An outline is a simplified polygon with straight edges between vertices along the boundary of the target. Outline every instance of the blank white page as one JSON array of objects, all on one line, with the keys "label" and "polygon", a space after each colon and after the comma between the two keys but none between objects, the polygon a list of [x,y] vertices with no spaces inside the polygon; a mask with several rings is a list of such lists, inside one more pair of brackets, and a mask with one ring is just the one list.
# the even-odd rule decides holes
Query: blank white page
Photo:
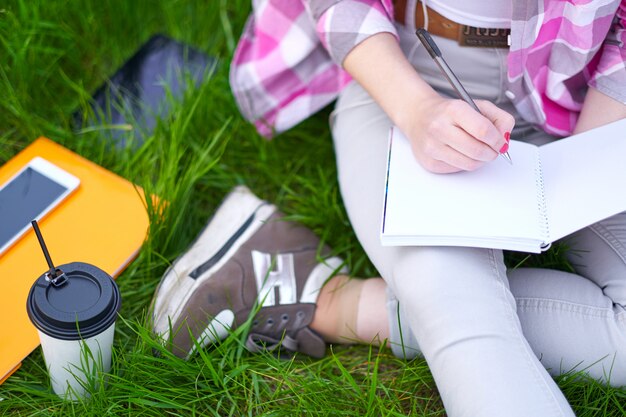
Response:
[{"label": "blank white page", "polygon": [[542,161],[551,240],[557,240],[591,224],[626,210],[626,119],[567,138],[562,139],[540,147],[540,157]]},{"label": "blank white page", "polygon": [[537,194],[535,173],[537,153],[537,146],[511,140],[509,152],[514,162],[511,166],[502,156],[475,171],[450,174],[434,174],[421,167],[412,154],[408,139],[395,127],[392,136],[386,205],[383,222],[383,243],[386,237],[434,236],[466,237],[462,246],[481,246],[473,238],[513,238],[532,239],[542,241],[548,237],[543,235]]}]

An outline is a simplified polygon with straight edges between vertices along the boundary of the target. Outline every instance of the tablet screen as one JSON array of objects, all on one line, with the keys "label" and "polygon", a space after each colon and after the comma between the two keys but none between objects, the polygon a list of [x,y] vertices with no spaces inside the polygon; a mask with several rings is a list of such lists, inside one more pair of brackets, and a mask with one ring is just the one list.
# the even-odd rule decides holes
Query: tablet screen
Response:
[{"label": "tablet screen", "polygon": [[13,179],[0,190],[0,254],[8,244],[28,226],[32,220],[37,218],[43,212],[63,194],[67,191],[67,188],[29,167]]}]

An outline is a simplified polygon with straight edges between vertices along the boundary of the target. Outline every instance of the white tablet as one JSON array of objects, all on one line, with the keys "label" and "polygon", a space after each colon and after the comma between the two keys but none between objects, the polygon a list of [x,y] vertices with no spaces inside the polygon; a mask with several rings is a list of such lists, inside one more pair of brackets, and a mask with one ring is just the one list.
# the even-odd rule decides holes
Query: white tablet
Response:
[{"label": "white tablet", "polygon": [[0,256],[25,233],[30,229],[32,220],[39,220],[61,203],[68,195],[78,187],[80,180],[72,175],[46,160],[36,156],[27,165],[11,178],[0,186]]}]

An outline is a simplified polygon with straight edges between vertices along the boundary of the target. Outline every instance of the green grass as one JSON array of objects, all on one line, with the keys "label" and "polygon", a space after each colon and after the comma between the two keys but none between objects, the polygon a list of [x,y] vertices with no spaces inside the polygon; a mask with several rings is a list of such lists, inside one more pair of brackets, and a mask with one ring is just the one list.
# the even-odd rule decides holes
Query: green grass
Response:
[{"label": "green grass", "polygon": [[[388,350],[359,346],[334,346],[322,361],[303,357],[281,361],[268,354],[251,355],[244,350],[241,330],[213,349],[204,350],[189,361],[182,361],[160,348],[145,325],[152,293],[166,268],[194,238],[228,190],[238,184],[246,184],[259,196],[274,202],[291,217],[310,227],[346,259],[355,276],[372,276],[376,274],[352,232],[339,195],[331,138],[327,126],[327,110],[271,142],[264,141],[238,114],[227,83],[228,62],[249,9],[249,0],[77,1],[10,0],[0,5],[0,164],[5,162],[42,134],[134,182],[169,202],[162,217],[152,213],[150,236],[139,256],[118,279],[124,302],[116,331],[113,365],[106,388],[95,389],[89,402],[66,403],[52,394],[39,348],[29,356],[19,371],[0,387],[0,415],[236,415],[292,416],[297,415],[398,415],[441,416],[445,413],[424,360],[399,361]],[[173,103],[173,111],[139,149],[110,150],[103,139],[117,125],[74,131],[70,114],[85,106],[91,93],[154,33],[164,33],[222,59],[214,76]],[[625,416],[626,392],[574,375],[566,375],[557,380],[580,416]],[[567,269],[557,249],[545,257],[509,258],[510,264],[547,264]]]}]

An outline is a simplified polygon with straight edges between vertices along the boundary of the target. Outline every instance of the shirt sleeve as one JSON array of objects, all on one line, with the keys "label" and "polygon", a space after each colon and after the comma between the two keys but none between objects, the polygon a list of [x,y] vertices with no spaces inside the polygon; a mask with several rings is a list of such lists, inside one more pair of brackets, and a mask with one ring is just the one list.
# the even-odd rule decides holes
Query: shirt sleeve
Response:
[{"label": "shirt sleeve", "polygon": [[600,50],[599,59],[596,70],[590,80],[589,85],[626,105],[626,0],[621,0],[607,36]]},{"label": "shirt sleeve", "polygon": [[393,21],[393,6],[391,0],[305,0],[306,7],[311,17],[314,21],[317,34],[321,42],[334,62],[341,66],[345,58],[353,48],[371,36],[379,33],[386,32],[398,37]]}]

